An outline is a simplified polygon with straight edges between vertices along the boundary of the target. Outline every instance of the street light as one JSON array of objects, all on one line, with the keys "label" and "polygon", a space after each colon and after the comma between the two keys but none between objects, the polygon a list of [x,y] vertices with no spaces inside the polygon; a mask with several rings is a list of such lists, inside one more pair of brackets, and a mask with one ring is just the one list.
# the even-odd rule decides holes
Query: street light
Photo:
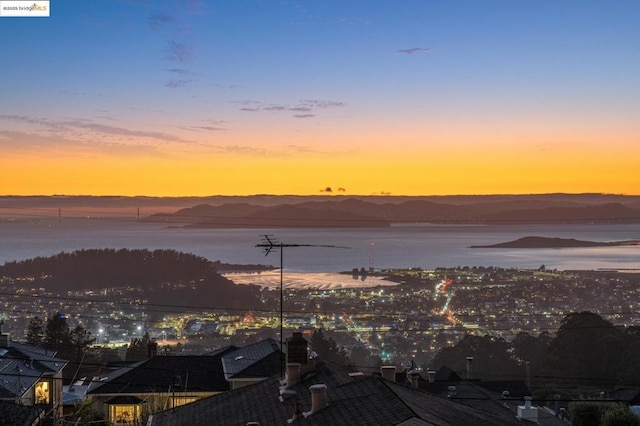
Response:
[{"label": "street light", "polygon": [[142,328],[139,324],[137,327],[138,335],[139,338],[143,337],[141,335],[141,333]]},{"label": "street light", "polygon": [[104,330],[101,327],[98,331],[99,336],[98,337],[98,343],[99,345],[102,341],[102,334]]}]

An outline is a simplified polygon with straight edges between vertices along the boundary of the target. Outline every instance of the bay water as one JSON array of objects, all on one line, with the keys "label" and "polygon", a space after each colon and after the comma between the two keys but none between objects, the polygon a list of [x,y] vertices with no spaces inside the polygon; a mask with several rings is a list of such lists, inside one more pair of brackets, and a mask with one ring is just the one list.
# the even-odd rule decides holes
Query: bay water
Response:
[{"label": "bay water", "polygon": [[469,248],[473,245],[490,245],[529,236],[571,238],[592,241],[640,240],[640,224],[605,225],[601,224],[483,225],[397,224],[387,228],[346,228],[220,229],[171,227],[161,223],[150,223],[115,218],[101,219],[65,218],[61,220],[47,218],[31,220],[0,220],[0,263],[84,249],[103,248],[126,249],[169,249],[191,253],[211,260],[239,264],[264,264],[280,266],[280,254],[275,251],[266,256],[256,245],[262,243],[262,236],[267,234],[280,243],[298,246],[284,248],[283,263],[287,272],[308,273],[331,273],[362,268],[388,269],[393,268],[425,268],[465,266],[487,266],[523,268],[537,268],[544,264],[547,269],[574,270],[619,269],[640,270],[640,246],[545,249],[509,249]]}]

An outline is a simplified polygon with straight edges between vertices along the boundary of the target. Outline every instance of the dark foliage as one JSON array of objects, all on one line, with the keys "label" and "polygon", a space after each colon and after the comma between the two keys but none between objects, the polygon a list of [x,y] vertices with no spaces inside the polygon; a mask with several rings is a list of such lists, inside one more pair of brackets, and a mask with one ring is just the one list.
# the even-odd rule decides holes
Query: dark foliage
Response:
[{"label": "dark foliage", "polygon": [[65,290],[76,290],[114,287],[131,285],[145,289],[167,282],[190,282],[204,277],[213,270],[209,261],[204,258],[171,250],[156,250],[152,251],[140,249],[131,250],[127,249],[86,249],[69,253],[63,252],[50,257],[39,257],[17,262],[8,262],[0,268],[0,274],[9,277],[33,276],[37,284],[49,289],[61,288]]},{"label": "dark foliage", "polygon": [[36,316],[30,320],[28,328],[27,337],[27,343],[34,346],[40,346],[44,343],[45,333],[44,323],[42,319]]},{"label": "dark foliage", "polygon": [[29,277],[34,281],[29,281],[30,285],[44,288],[49,291],[62,292],[90,289],[104,289],[135,288],[141,290],[150,304],[169,305],[173,307],[207,307],[215,300],[214,307],[237,308],[255,308],[262,307],[259,303],[259,288],[252,286],[242,286],[236,285],[216,272],[216,265],[202,257],[172,250],[87,249],[69,253],[63,252],[50,257],[42,257],[16,262],[9,262],[0,267],[0,275],[14,278]]},{"label": "dark foliage", "polygon": [[314,331],[313,335],[312,335],[310,344],[312,349],[319,355],[321,359],[325,359],[342,365],[349,365],[349,360],[347,354],[344,348],[339,348],[333,338],[327,338],[322,329],[319,329]]},{"label": "dark foliage", "polygon": [[553,338],[545,332],[536,337],[523,332],[518,334],[510,343],[496,337],[467,335],[454,346],[443,348],[434,358],[430,365],[431,368],[437,369],[444,365],[459,373],[462,378],[466,376],[466,357],[473,356],[472,369],[475,376],[486,380],[508,378],[524,380],[526,362],[530,363],[531,381],[533,385],[552,382],[580,386],[586,384],[607,387],[615,385],[627,385],[636,386],[640,384],[640,368],[637,361],[640,357],[640,327],[617,327],[593,312],[578,312],[565,316],[557,333]]}]

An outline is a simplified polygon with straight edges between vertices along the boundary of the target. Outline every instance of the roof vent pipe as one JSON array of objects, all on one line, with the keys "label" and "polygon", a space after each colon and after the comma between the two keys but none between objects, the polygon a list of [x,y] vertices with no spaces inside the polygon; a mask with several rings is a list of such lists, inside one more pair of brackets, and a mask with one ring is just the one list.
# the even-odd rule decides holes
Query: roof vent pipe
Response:
[{"label": "roof vent pipe", "polygon": [[327,386],[323,384],[316,384],[311,386],[310,385],[311,398],[312,402],[311,411],[305,414],[308,415],[314,413],[319,410],[326,407],[327,402],[326,401],[326,390]]},{"label": "roof vent pipe", "polygon": [[411,386],[414,390],[419,388],[419,377],[420,377],[418,372],[414,370],[412,370],[407,373]]},{"label": "roof vent pipe", "polygon": [[390,381],[395,382],[395,377],[396,367],[394,366],[382,366],[380,369],[381,374],[382,378],[383,378]]},{"label": "roof vent pipe", "polygon": [[301,363],[287,363],[287,369],[286,374],[287,386],[292,386],[299,382],[301,377]]}]

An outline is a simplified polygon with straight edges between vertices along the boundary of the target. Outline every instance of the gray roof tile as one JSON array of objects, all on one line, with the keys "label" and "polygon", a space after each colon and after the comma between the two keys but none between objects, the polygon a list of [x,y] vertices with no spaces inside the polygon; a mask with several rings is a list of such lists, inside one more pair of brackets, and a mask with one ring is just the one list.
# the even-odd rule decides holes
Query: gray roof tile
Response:
[{"label": "gray roof tile", "polygon": [[281,402],[279,398],[279,381],[275,378],[199,401],[154,415],[152,419],[152,426],[207,425],[245,425],[249,422],[258,422],[262,425],[285,424],[294,415],[296,400],[300,401],[303,411],[309,411],[311,406],[310,386],[319,383],[327,384],[327,406],[309,416],[296,419],[291,425],[331,425],[346,424],[355,426],[362,425],[464,425],[518,425],[517,421],[508,414],[499,416],[459,404],[372,376],[355,379],[351,378],[340,369],[322,362],[312,374],[304,377],[302,381],[286,389],[296,393]]}]

